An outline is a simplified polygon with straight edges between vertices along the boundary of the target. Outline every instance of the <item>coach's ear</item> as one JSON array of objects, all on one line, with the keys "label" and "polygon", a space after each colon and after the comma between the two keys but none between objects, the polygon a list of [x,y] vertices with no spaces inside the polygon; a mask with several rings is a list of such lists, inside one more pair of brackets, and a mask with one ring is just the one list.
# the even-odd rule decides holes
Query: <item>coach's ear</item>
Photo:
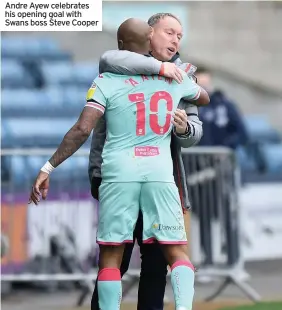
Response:
[{"label": "coach's ear", "polygon": [[118,48],[119,50],[123,50],[123,48],[124,44],[122,40],[118,40]]},{"label": "coach's ear", "polygon": [[149,40],[151,41],[152,38],[154,33],[154,28],[150,26],[149,29],[150,27],[149,34]]}]

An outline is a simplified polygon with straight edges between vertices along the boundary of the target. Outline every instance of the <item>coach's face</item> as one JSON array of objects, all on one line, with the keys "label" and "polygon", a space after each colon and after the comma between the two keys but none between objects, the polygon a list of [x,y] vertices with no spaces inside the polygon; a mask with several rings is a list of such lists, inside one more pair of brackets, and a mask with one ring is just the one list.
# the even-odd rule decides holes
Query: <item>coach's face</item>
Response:
[{"label": "coach's face", "polygon": [[151,42],[151,47],[153,56],[159,60],[164,61],[168,61],[175,55],[179,48],[181,37],[182,39],[182,27],[180,23],[176,19],[172,17],[167,16],[162,18],[153,26],[154,32]]}]

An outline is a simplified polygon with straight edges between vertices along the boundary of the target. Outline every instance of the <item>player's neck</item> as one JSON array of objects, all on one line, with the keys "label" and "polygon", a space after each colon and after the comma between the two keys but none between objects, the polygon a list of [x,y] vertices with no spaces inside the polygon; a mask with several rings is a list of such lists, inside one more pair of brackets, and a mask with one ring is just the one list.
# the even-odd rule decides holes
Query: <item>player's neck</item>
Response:
[{"label": "player's neck", "polygon": [[138,54],[145,55],[149,55],[149,51],[145,49],[134,49],[136,50],[132,50],[130,51],[134,52]]}]

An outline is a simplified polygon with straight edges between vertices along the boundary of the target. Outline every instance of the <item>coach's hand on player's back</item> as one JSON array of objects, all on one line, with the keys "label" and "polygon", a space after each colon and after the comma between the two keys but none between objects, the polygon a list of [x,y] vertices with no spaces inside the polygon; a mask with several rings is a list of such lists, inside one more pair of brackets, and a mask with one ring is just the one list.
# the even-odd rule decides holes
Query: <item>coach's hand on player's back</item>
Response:
[{"label": "coach's hand on player's back", "polygon": [[40,171],[32,187],[31,194],[30,193],[29,203],[34,202],[37,206],[40,201],[40,196],[45,200],[47,196],[49,187],[49,174],[45,172],[41,171]]},{"label": "coach's hand on player's back", "polygon": [[183,76],[181,72],[181,68],[180,70],[174,63],[165,62],[162,64],[162,68],[160,74],[166,77],[171,78],[176,81],[176,82],[180,84],[183,80]]}]

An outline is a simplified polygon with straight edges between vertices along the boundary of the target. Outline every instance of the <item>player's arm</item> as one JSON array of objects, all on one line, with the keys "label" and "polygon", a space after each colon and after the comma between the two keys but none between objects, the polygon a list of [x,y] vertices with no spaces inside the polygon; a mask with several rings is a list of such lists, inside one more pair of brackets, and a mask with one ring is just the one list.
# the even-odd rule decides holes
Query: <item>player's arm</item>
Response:
[{"label": "player's arm", "polygon": [[179,83],[182,82],[182,77],[181,73],[179,69],[175,64],[166,62],[164,63],[152,57],[148,57],[140,54],[128,51],[122,50],[111,50],[106,52],[101,56],[99,64],[99,69],[100,73],[109,72],[117,74],[130,75],[152,75],[156,74],[171,78],[175,80]]},{"label": "player's arm", "polygon": [[183,99],[198,106],[201,106],[209,104],[210,100],[208,93],[201,87],[195,82],[192,76],[185,76],[183,85],[184,86],[183,91]]},{"label": "player's arm", "polygon": [[96,83],[99,79],[98,77],[92,84],[90,88],[87,93],[86,104],[77,122],[76,123],[65,136],[61,144],[57,150],[49,160],[50,164],[55,168],[65,160],[76,152],[84,143],[88,138],[92,131],[95,127],[98,121],[104,113],[107,101],[106,97],[100,88]]},{"label": "player's arm", "polygon": [[193,77],[197,69],[196,67],[189,63],[182,63],[180,59],[178,59],[178,64],[179,68],[183,70],[187,75],[190,80],[190,81],[195,82],[192,84],[194,84],[193,88],[194,92],[193,94],[189,93],[189,96],[182,98],[186,101],[198,106],[204,106],[208,104],[209,104],[210,100],[208,93],[194,81]]},{"label": "player's arm", "polygon": [[63,140],[58,148],[51,158],[49,159],[49,163],[55,168],[58,166],[68,158],[74,154],[86,141],[90,135],[93,129],[100,118],[104,114],[100,110],[94,109],[88,106],[85,106],[78,120],[70,130],[66,134],[63,139]]},{"label": "player's arm", "polygon": [[200,89],[200,92],[198,97],[193,99],[189,100],[186,98],[183,99],[190,101],[188,102],[193,102],[195,105],[200,106],[205,106],[209,104],[210,100],[208,93],[201,87],[199,85]]},{"label": "player's arm", "polygon": [[64,137],[59,147],[41,169],[33,185],[29,201],[38,204],[40,200],[40,195],[45,200],[47,196],[49,187],[49,174],[64,161],[75,153],[85,142],[88,138],[91,132],[95,127],[99,119],[100,119],[104,112],[106,104],[106,99],[100,90],[94,83],[89,90],[87,96],[87,102],[78,120],[74,125],[67,133]]},{"label": "player's arm", "polygon": [[77,122],[76,123],[65,136],[61,144],[57,150],[49,160],[49,163],[55,168],[72,155],[81,147],[88,138],[92,131],[95,127],[98,121],[104,113],[106,105],[107,100],[100,88],[96,83],[99,79],[98,77],[92,84],[90,88],[87,93],[86,104]]}]

